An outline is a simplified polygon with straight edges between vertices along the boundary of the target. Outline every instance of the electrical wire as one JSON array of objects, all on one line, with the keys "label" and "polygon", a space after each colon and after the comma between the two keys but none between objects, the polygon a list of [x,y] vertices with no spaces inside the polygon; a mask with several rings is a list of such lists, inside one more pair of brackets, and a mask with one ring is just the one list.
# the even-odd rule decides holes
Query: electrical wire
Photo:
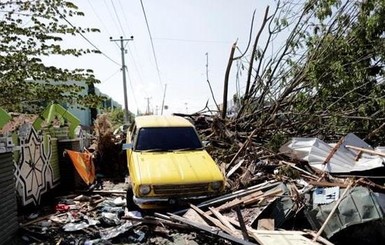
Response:
[{"label": "electrical wire", "polygon": [[134,101],[136,108],[138,108],[138,106],[136,98],[134,91],[133,84],[132,86],[132,81],[128,71],[127,67],[124,68],[126,69],[128,78],[132,93]]},{"label": "electrical wire", "polygon": [[62,18],[73,28],[77,31],[76,32],[92,46],[105,57],[114,63],[120,66],[122,65],[111,58],[103,52],[94,44],[86,37],[85,36],[84,34],[77,30],[77,29],[70,21],[66,19],[64,15],[62,14],[57,10],[56,10],[57,12],[60,16]]},{"label": "electrical wire", "polygon": [[[123,17],[124,20],[126,25],[129,32],[131,33],[131,29],[127,18],[125,12],[126,11],[122,11]],[[121,5],[121,1],[119,0],[118,1],[118,2],[120,9],[124,9],[122,3]]]},{"label": "electrical wire", "polygon": [[122,70],[120,69],[118,69],[118,70],[109,76],[105,79],[104,79],[101,81],[102,83],[107,81],[111,79],[113,77]]},{"label": "electrical wire", "polygon": [[[131,59],[134,65],[134,67],[137,73],[139,80],[143,83],[142,73],[139,69],[138,67],[143,67],[140,62],[140,60],[137,60],[135,59],[130,47],[132,45],[128,46],[128,42],[127,41],[124,48],[128,47],[128,50],[131,57]],[[131,32],[130,25],[129,27],[129,22],[124,11],[122,11],[123,17],[124,20],[128,30]],[[135,42],[132,43],[133,47],[133,51],[134,51],[137,53],[139,53],[137,49],[136,44]],[[118,0],[118,2],[120,9],[124,9],[122,4],[120,0]]]},{"label": "electrical wire", "polygon": [[[127,47],[130,57],[138,76],[139,80],[143,82],[143,80],[141,74],[141,73],[138,68],[137,62],[132,52],[128,41],[125,45],[124,48],[126,48]],[[123,32],[124,36],[126,36],[126,35],[123,28],[122,22],[121,22],[115,5],[113,2],[113,0],[111,0],[112,5],[117,19],[118,19],[119,24],[122,32]],[[128,26],[128,21],[123,11],[123,17],[125,21],[128,28],[127,28],[130,32],[129,24]],[[123,9],[123,7],[120,0],[118,2],[120,9]],[[135,43],[134,41],[133,46],[134,44],[134,48],[136,48]],[[132,83],[131,86],[132,88]],[[127,70],[127,67],[126,68]]]},{"label": "electrical wire", "polygon": [[115,30],[119,31],[119,28],[117,24],[116,25],[116,20],[113,15],[110,9],[110,7],[108,3],[107,4],[107,0],[104,0],[104,3],[106,7],[106,9],[112,21],[113,23],[114,21],[114,25],[113,26],[117,29]]},{"label": "electrical wire", "polygon": [[143,2],[144,1],[140,0],[141,5],[145,20],[147,28],[150,38],[151,45],[156,67],[157,69],[158,78],[161,85],[163,87],[161,79],[159,67],[156,54],[155,52],[154,43],[153,45],[153,40],[149,25],[146,13]]},{"label": "electrical wire", "polygon": [[[99,16],[96,11],[93,5],[90,0],[88,0],[90,6],[95,15],[98,19],[99,21],[102,25],[104,29],[105,29],[109,36],[112,36],[110,32],[109,33],[109,29],[106,26],[103,21]],[[117,48],[119,48],[120,49],[119,45],[115,42],[114,43],[116,44]]]},{"label": "electrical wire", "polygon": [[169,38],[163,38],[159,37],[161,38],[152,38],[155,40],[163,40],[167,41],[184,42],[201,43],[221,43],[226,44],[233,43],[230,41],[223,41],[207,40],[203,40],[185,39]]},{"label": "electrical wire", "polygon": [[118,14],[116,10],[116,8],[114,4],[113,0],[111,0],[111,2],[115,15],[121,30],[124,36],[126,36],[125,32],[123,28]]}]

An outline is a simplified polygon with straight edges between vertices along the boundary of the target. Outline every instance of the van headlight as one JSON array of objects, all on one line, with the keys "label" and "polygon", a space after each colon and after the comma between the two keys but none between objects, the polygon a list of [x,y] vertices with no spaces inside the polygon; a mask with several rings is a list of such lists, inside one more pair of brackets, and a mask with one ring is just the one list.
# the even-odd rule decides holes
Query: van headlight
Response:
[{"label": "van headlight", "polygon": [[211,182],[210,186],[212,187],[210,188],[216,191],[222,188],[222,181],[217,181],[215,182]]},{"label": "van headlight", "polygon": [[140,195],[146,195],[150,193],[151,191],[151,186],[149,185],[140,185],[139,190]]}]

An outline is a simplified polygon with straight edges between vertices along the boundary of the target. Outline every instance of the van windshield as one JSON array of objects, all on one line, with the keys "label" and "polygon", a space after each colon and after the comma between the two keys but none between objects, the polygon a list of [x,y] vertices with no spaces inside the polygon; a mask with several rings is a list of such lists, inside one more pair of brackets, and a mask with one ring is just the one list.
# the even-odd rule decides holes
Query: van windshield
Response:
[{"label": "van windshield", "polygon": [[167,151],[189,149],[193,150],[202,148],[201,142],[196,132],[193,127],[155,127],[153,128],[142,128],[139,130],[136,145],[134,150],[139,151],[151,150],[158,151]]}]

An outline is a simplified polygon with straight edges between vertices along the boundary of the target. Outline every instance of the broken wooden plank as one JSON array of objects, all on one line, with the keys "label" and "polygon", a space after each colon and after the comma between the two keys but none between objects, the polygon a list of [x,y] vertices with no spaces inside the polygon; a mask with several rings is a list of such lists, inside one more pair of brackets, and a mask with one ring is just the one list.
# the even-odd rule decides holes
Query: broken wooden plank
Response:
[{"label": "broken wooden plank", "polygon": [[192,208],[205,219],[212,223],[212,224],[216,226],[222,230],[229,234],[233,234],[232,233],[231,229],[228,228],[219,221],[219,220],[212,217],[206,214],[200,209],[194,205],[192,204],[190,204],[191,209]]},{"label": "broken wooden plank", "polygon": [[197,229],[211,234],[225,239],[229,241],[233,242],[237,244],[250,245],[255,245],[255,243],[252,243],[248,241],[243,240],[230,235],[220,230],[213,230],[211,226],[202,225],[189,220],[182,217],[174,214],[170,214],[170,217],[173,219],[178,221],[189,225]]},{"label": "broken wooden plank", "polygon": [[198,223],[202,223],[203,224],[208,225],[202,217],[202,216],[197,213],[194,209],[190,208],[183,216],[183,217]]},{"label": "broken wooden plank", "polygon": [[224,218],[222,214],[214,208],[211,207],[209,208],[212,212],[222,224],[226,226],[231,232],[230,234],[236,237],[241,238],[241,236],[240,231],[235,228],[229,221]]},{"label": "broken wooden plank", "polygon": [[169,218],[165,219],[158,217],[149,217],[139,218],[128,216],[122,216],[121,219],[124,220],[129,220],[139,222],[139,223],[135,225],[143,224],[160,226],[164,227],[165,226],[180,229],[186,229],[189,227],[185,224],[182,224],[178,222],[178,223],[173,221],[168,217]]},{"label": "broken wooden plank", "polygon": [[261,196],[249,198],[250,199],[245,199],[243,202],[244,205],[249,205],[261,200],[268,197],[274,196],[278,196],[283,194],[283,190],[282,189],[278,189],[268,193],[266,193]]},{"label": "broken wooden plank", "polygon": [[245,159],[243,159],[233,167],[228,172],[226,175],[227,179],[228,178],[244,163]]},{"label": "broken wooden plank", "polygon": [[277,245],[275,244],[284,245],[292,245],[296,244],[307,245],[319,245],[319,243],[311,240],[312,239],[306,238],[304,235],[307,233],[300,231],[272,231],[254,230],[253,233],[253,238],[255,238],[259,244],[264,245]]},{"label": "broken wooden plank", "polygon": [[[307,234],[307,233],[300,231],[270,231],[256,230],[247,225],[245,226],[249,236],[256,240],[260,245],[295,245],[299,244],[304,245],[319,245],[319,243],[313,241],[303,236]],[[224,216],[228,221],[234,225],[239,227],[241,224],[237,221],[235,219]],[[326,245],[334,245],[329,243],[323,243]],[[324,239],[319,239],[319,241],[326,240]]]},{"label": "broken wooden plank", "polygon": [[257,221],[259,222],[258,223],[257,230],[275,230],[275,228],[274,219],[261,219]]},{"label": "broken wooden plank", "polygon": [[[320,242],[325,245],[335,245],[323,237],[322,236],[318,236],[316,239],[316,241]],[[316,237],[316,233],[314,231],[308,230],[310,231],[305,230],[305,232],[313,237],[313,238]]]},{"label": "broken wooden plank", "polygon": [[337,151],[343,142],[344,141],[344,137],[342,137],[338,142],[332,149],[329,153],[327,157],[325,159],[323,163],[325,165],[330,161],[333,156]]},{"label": "broken wooden plank", "polygon": [[377,155],[383,157],[385,157],[385,153],[381,152],[378,152],[370,149],[364,148],[359,147],[350,145],[346,145],[345,147],[347,148],[356,150],[360,152],[360,151],[366,153],[372,154],[373,155]]},{"label": "broken wooden plank", "polygon": [[[233,200],[234,198],[238,198],[260,190],[262,191],[267,189],[271,189],[279,185],[280,183],[279,181],[275,180],[270,180],[259,184],[227,194],[221,196],[201,203],[195,206],[202,208],[222,204],[230,200]],[[176,214],[181,214],[185,213],[188,209],[183,209],[172,213]]]},{"label": "broken wooden plank", "polygon": [[242,197],[243,198],[237,198],[218,207],[215,208],[219,211],[227,210],[232,208],[238,205],[243,203],[246,199],[251,198],[258,197],[263,195],[263,192],[261,191],[256,191],[255,193],[251,193],[250,195]]},{"label": "broken wooden plank", "polygon": [[244,240],[250,241],[249,240],[248,234],[247,230],[246,225],[243,218],[241,211],[239,206],[236,206],[235,209],[237,215],[238,221],[240,225],[241,231],[242,229],[242,233]]},{"label": "broken wooden plank", "polygon": [[298,167],[294,164],[286,161],[281,161],[278,163],[281,163],[289,166],[307,175],[308,178],[311,178],[317,180],[318,178],[313,176],[315,175]]},{"label": "broken wooden plank", "polygon": [[[242,222],[239,222],[232,218],[226,217],[227,220],[231,223],[236,226],[241,227],[244,225],[244,229],[246,229],[248,236],[254,238],[256,240],[254,236],[254,233],[252,232],[257,231],[244,223],[243,224],[242,226]],[[242,229],[243,231],[243,228]]]},{"label": "broken wooden plank", "polygon": [[313,186],[322,187],[335,187],[337,186],[341,188],[345,188],[349,185],[348,184],[338,183],[334,183],[323,181],[308,181],[308,184]]}]

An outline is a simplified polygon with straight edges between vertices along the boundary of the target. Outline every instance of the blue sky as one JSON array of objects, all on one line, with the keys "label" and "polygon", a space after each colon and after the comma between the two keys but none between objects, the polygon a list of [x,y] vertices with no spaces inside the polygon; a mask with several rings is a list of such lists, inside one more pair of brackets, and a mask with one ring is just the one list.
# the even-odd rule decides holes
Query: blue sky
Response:
[{"label": "blue sky", "polygon": [[[122,74],[120,70],[121,56],[118,44],[110,41],[110,37],[118,39],[122,36],[126,38],[134,35],[134,40],[127,43],[125,57],[128,70],[128,109],[134,113],[138,110],[146,112],[148,97],[151,110],[160,113],[165,84],[167,84],[165,104],[169,106],[169,110],[164,110],[164,115],[175,112],[192,113],[203,108],[208,100],[212,107],[213,102],[206,78],[206,53],[208,53],[209,67],[209,78],[217,101],[222,102],[224,76],[232,44],[237,40],[239,48],[243,50],[248,42],[252,14],[256,9],[256,20],[254,25],[253,40],[258,29],[267,5],[274,6],[274,1],[265,0],[143,0],[144,6],[153,40],[159,71],[158,72],[140,0],[73,0],[84,13],[86,17],[78,17],[69,19],[73,24],[78,26],[99,28],[102,32],[85,34],[86,38],[101,50],[105,55],[88,55],[80,58],[72,59],[60,57],[50,58],[49,63],[67,68],[80,67],[93,69],[97,78],[102,81],[97,86],[103,93],[107,94],[120,103],[124,105]],[[66,38],[64,45],[88,48],[93,47],[81,36]],[[236,91],[236,64],[234,64],[229,86],[229,99]],[[240,88],[244,88],[244,78],[240,78]]]}]

